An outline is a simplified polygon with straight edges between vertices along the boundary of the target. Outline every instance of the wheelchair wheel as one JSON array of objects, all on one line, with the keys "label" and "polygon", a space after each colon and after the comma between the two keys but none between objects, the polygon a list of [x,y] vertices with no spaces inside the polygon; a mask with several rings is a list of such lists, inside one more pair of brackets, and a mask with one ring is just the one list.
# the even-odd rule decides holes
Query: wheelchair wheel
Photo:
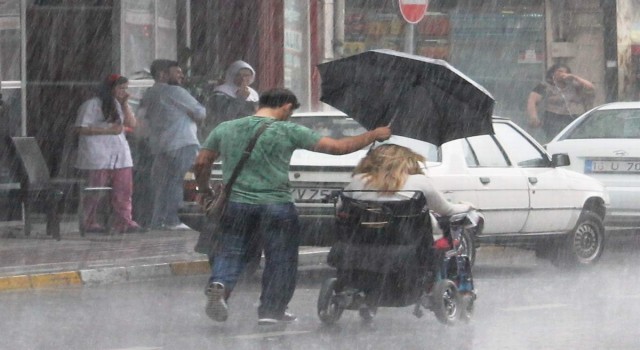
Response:
[{"label": "wheelchair wheel", "polygon": [[377,311],[377,308],[373,307],[364,306],[364,307],[359,308],[359,315],[364,322],[368,322],[372,321]]},{"label": "wheelchair wheel", "polygon": [[437,282],[433,288],[432,297],[432,309],[435,314],[438,321],[446,325],[453,325],[460,317],[461,307],[460,298],[457,287],[455,285],[451,280],[445,279]]},{"label": "wheelchair wheel", "polygon": [[323,284],[321,288],[318,300],[317,307],[318,316],[323,323],[330,325],[336,322],[340,318],[344,308],[340,306],[336,297],[337,293],[336,292],[337,278],[328,278]]},{"label": "wheelchair wheel", "polygon": [[470,293],[466,293],[461,296],[460,308],[461,306],[460,318],[462,321],[468,323],[471,319],[473,315],[474,309],[475,296]]},{"label": "wheelchair wheel", "polygon": [[468,256],[470,261],[470,265],[472,268],[475,262],[476,252],[476,244],[473,238],[468,231],[469,230],[464,230],[461,236],[462,253]]}]

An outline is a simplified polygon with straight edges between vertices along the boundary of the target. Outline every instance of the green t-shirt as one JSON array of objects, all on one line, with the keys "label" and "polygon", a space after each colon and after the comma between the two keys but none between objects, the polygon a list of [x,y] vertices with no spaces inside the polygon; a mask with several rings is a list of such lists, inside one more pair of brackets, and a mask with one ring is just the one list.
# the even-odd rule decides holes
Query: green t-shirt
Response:
[{"label": "green t-shirt", "polygon": [[272,123],[259,138],[250,156],[233,186],[230,201],[254,204],[267,204],[292,202],[288,173],[291,156],[296,149],[312,149],[322,137],[319,133],[301,125],[286,121],[277,121],[271,118],[250,116],[221,123],[213,130],[203,144],[202,148],[211,150],[220,154],[222,161],[223,180],[226,184],[247,145],[263,123]]}]

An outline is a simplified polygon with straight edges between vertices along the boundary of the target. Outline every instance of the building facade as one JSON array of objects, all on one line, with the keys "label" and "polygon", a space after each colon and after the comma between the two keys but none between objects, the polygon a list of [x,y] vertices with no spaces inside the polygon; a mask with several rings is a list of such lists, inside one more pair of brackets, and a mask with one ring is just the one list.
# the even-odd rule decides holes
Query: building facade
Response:
[{"label": "building facade", "polygon": [[7,152],[6,137],[21,135],[36,136],[54,175],[65,172],[64,155],[78,106],[85,100],[103,77],[114,72],[129,76],[133,103],[152,82],[147,70],[153,58],[177,59],[188,73],[190,90],[203,99],[222,78],[227,65],[240,58],[255,67],[257,77],[254,87],[259,91],[274,86],[287,86],[297,92],[306,110],[328,108],[320,103],[319,77],[315,67],[319,63],[374,48],[388,48],[404,51],[410,46],[415,53],[446,60],[489,89],[497,99],[496,114],[511,118],[526,127],[525,103],[528,93],[543,77],[547,67],[556,62],[568,63],[574,72],[593,81],[597,88],[596,102],[637,99],[640,83],[640,20],[637,2],[632,0],[431,0],[426,17],[414,27],[405,23],[399,13],[398,0],[272,0],[250,1],[224,0],[0,0],[0,78],[1,82],[0,135],[4,143],[0,155],[0,182],[11,182],[12,166]]}]

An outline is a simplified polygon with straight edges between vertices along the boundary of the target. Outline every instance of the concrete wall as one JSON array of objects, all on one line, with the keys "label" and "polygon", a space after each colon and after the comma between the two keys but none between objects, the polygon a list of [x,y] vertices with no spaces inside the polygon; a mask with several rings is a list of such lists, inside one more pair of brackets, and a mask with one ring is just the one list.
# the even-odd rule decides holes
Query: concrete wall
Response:
[{"label": "concrete wall", "polygon": [[618,58],[619,100],[637,100],[639,91],[637,85],[638,84],[636,76],[639,72],[640,68],[633,61],[631,50],[631,46],[640,44],[640,2],[632,0],[617,0],[617,34]]},{"label": "concrete wall", "polygon": [[596,89],[596,95],[595,104],[602,104],[605,99],[604,69],[605,65],[604,50],[604,31],[602,13],[599,0],[545,0],[545,5],[547,24],[547,46],[548,58],[547,65],[549,66],[555,63],[564,63],[570,66],[573,72],[593,82]]}]

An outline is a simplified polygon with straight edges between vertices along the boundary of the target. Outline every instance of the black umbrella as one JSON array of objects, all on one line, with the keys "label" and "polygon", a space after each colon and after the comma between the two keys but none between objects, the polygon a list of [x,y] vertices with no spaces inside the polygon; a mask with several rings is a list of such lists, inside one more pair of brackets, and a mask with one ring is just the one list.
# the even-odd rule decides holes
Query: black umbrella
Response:
[{"label": "black umbrella", "polygon": [[422,140],[438,146],[448,141],[469,136],[493,133],[492,118],[494,99],[487,90],[444,61],[390,50],[374,50],[318,65],[322,80],[322,101],[344,112],[370,130],[382,125],[391,125],[393,134]]}]

